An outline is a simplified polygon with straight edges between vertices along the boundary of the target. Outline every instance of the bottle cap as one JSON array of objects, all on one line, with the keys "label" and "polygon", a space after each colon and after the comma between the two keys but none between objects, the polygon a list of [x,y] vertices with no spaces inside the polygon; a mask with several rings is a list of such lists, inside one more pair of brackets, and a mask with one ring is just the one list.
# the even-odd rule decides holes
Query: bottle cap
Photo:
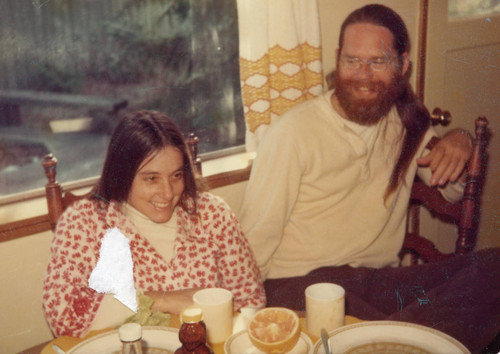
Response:
[{"label": "bottle cap", "polygon": [[197,307],[189,307],[182,311],[181,318],[182,322],[190,323],[197,322],[201,321],[203,318],[202,309]]},{"label": "bottle cap", "polygon": [[142,338],[142,328],[140,324],[136,323],[128,323],[121,326],[120,325],[119,332],[119,337],[121,341],[125,341],[127,342],[134,341],[138,340]]}]

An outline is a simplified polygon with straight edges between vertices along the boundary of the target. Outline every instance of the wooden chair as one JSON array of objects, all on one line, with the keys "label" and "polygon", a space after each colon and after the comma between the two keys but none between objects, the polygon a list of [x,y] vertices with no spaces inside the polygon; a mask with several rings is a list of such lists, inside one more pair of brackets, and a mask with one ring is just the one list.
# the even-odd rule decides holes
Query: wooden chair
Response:
[{"label": "wooden chair", "polygon": [[82,195],[76,195],[68,191],[64,192],[60,184],[56,181],[57,167],[57,158],[52,154],[48,154],[43,159],[42,163],[48,182],[45,186],[46,198],[50,225],[52,230],[54,230],[59,218],[65,209],[78,199],[87,197],[91,194],[89,193]]},{"label": "wooden chair", "polygon": [[202,169],[201,160],[198,156],[198,146],[199,140],[197,136],[193,133],[190,133],[188,138],[186,141],[192,160],[192,162],[195,168],[195,170],[201,177],[202,173]]},{"label": "wooden chair", "polygon": [[[441,253],[431,241],[420,235],[418,214],[413,213],[413,219],[408,223],[406,237],[400,255],[400,260],[409,253],[411,265],[417,264],[420,260],[425,263],[439,261],[455,255],[463,255],[473,250],[476,243],[480,204],[480,194],[485,173],[486,161],[487,129],[488,120],[484,117],[478,117],[475,122],[475,135],[471,157],[468,164],[464,194],[462,200],[456,203],[447,202],[441,195],[438,190],[427,186],[417,178],[412,187],[410,206],[415,207],[424,206],[434,215],[447,222],[452,222],[457,226],[458,234],[455,251],[449,254]],[[430,149],[438,142],[439,138],[433,138],[428,145]]]}]

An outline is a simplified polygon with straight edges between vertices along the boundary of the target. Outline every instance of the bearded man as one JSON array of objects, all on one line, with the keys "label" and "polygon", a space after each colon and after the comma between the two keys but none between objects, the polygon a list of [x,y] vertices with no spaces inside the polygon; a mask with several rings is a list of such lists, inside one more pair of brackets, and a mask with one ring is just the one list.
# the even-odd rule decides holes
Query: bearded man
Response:
[{"label": "bearded man", "polygon": [[[241,210],[241,224],[252,247],[265,283],[268,306],[284,306],[299,310],[304,310],[304,290],[308,285],[319,282],[333,282],[345,287],[347,313],[365,320],[386,319],[419,323],[442,330],[460,340],[473,352],[483,349],[500,330],[499,251],[495,250],[482,251],[440,263],[404,268],[399,266],[399,254],[404,240],[407,210],[413,180],[416,174],[427,184],[439,187],[444,197],[453,201],[461,198],[463,191],[461,180],[464,167],[470,155],[471,143],[465,131],[455,130],[447,133],[430,152],[424,147],[436,133],[430,126],[430,117],[426,108],[416,99],[408,80],[410,43],[406,27],[399,15],[385,6],[369,5],[352,12],[342,24],[337,53],[337,67],[334,77],[335,88],[319,97],[299,105],[287,112],[268,132],[259,146]],[[457,293],[457,288],[467,293]]]}]

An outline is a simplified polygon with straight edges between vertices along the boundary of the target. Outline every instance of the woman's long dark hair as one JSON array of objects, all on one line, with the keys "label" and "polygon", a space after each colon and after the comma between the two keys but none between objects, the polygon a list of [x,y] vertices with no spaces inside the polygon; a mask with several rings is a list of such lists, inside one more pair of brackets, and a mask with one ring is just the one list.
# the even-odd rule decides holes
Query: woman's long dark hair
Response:
[{"label": "woman's long dark hair", "polygon": [[[404,179],[408,168],[423,138],[430,125],[430,115],[427,109],[416,96],[409,82],[409,77],[410,69],[407,74],[409,74],[404,76],[400,93],[395,103],[399,115],[405,131],[401,152],[392,172],[386,192],[386,196],[390,195]],[[350,14],[342,24],[339,39],[339,54],[343,46],[345,29],[350,25],[360,23],[367,23],[387,28],[393,35],[393,46],[399,58],[401,65],[403,61],[402,54],[410,52],[410,42],[406,26],[400,16],[391,9],[385,6],[376,4],[371,4],[356,10]]]},{"label": "woman's long dark hair", "polygon": [[108,202],[112,201],[123,202],[127,200],[133,181],[138,169],[146,158],[168,146],[174,147],[182,153],[185,189],[178,205],[191,214],[196,211],[197,184],[191,161],[184,138],[175,123],[162,113],[155,111],[148,111],[144,110],[130,113],[124,116],[113,131],[108,148],[106,157],[100,179],[93,189],[93,198],[104,200]]}]

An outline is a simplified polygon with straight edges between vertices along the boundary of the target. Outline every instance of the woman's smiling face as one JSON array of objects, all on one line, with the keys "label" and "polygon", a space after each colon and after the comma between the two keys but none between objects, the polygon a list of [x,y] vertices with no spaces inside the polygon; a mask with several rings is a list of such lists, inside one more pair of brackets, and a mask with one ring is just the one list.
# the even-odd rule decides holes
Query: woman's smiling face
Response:
[{"label": "woman's smiling face", "polygon": [[168,146],[156,152],[146,158],[139,167],[134,178],[127,201],[133,207],[156,223],[163,223],[169,221],[173,214],[175,207],[178,203],[184,190],[184,169],[182,153],[176,147]]}]

